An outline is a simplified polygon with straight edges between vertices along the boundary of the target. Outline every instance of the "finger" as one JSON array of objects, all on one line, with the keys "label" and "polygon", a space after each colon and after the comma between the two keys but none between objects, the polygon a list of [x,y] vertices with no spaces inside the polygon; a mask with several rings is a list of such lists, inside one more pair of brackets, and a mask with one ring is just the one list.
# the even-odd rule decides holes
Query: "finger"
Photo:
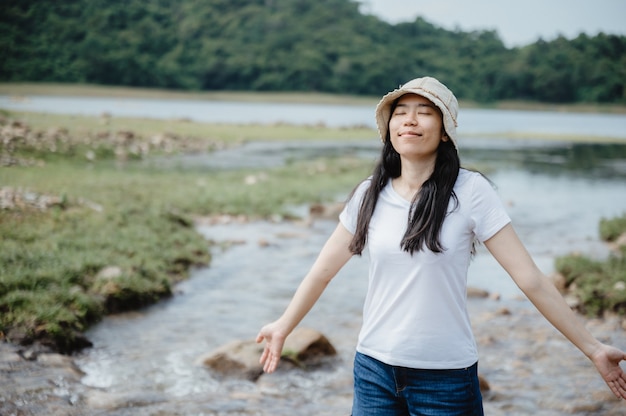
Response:
[{"label": "finger", "polygon": [[626,398],[626,386],[625,381],[621,378],[623,377],[619,377],[615,380],[607,381],[607,384],[616,397],[622,399],[622,398]]},{"label": "finger", "polygon": [[270,355],[268,359],[265,362],[263,369],[265,373],[272,373],[273,371],[273,367],[272,363],[273,359],[271,355]]},{"label": "finger", "polygon": [[610,382],[609,386],[612,391],[614,394],[618,399],[626,399],[626,391],[622,388],[615,382]]},{"label": "finger", "polygon": [[607,381],[606,384],[617,398],[620,398],[621,396],[617,387],[616,383],[613,381]]},{"label": "finger", "polygon": [[271,373],[275,371],[277,367],[279,359],[279,357],[275,355],[271,355],[270,360],[269,371],[267,372]]},{"label": "finger", "polygon": [[620,391],[622,397],[626,398],[626,375],[622,374],[621,375],[617,380],[616,384],[616,388]]},{"label": "finger", "polygon": [[259,363],[263,364],[266,363],[269,353],[269,349],[267,345],[266,345],[261,356],[259,360]]},{"label": "finger", "polygon": [[264,337],[262,333],[260,331],[256,338],[256,343],[259,343],[263,341]]},{"label": "finger", "polygon": [[280,357],[270,352],[267,360],[265,363],[264,367],[264,371],[267,373],[273,373],[276,369],[277,368]]}]

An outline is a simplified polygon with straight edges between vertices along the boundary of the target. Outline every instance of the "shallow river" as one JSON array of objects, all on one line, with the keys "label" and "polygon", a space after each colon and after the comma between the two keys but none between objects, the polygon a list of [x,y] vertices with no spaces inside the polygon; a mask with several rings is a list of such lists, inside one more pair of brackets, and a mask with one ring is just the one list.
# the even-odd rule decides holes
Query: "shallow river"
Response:
[{"label": "shallow river", "polygon": [[[211,267],[194,270],[190,279],[179,285],[173,298],[142,311],[110,317],[87,333],[95,345],[78,357],[78,363],[85,373],[84,384],[100,389],[111,414],[204,414],[293,415],[294,406],[301,415],[348,415],[351,402],[351,367],[367,276],[366,259],[355,258],[340,272],[303,324],[325,333],[340,352],[336,364],[313,372],[295,371],[263,376],[257,383],[225,379],[196,364],[198,357],[229,341],[254,338],[261,325],[278,317],[335,224],[331,219],[312,222],[280,222],[231,223],[198,228],[209,239],[218,242],[240,242],[215,251]],[[486,166],[518,230],[541,269],[550,274],[555,256],[577,251],[601,258],[608,254],[607,246],[599,241],[597,231],[599,218],[616,216],[626,211],[626,146],[510,143],[500,149],[486,148],[479,139],[463,148],[465,163]],[[501,295],[501,301],[471,299],[470,307],[485,365],[483,370],[497,393],[517,385],[521,373],[527,379],[523,392],[496,395],[485,403],[491,414],[561,414],[564,404],[590,393],[603,395],[605,387],[577,350],[566,343],[538,317],[512,281],[484,250],[480,250],[470,269],[469,284]],[[207,156],[184,158],[175,163],[203,164],[208,170],[223,167],[225,159],[248,167],[274,165],[296,157],[357,151],[364,157],[371,157],[377,150],[367,141],[361,145],[352,143],[310,143],[297,149],[270,143],[254,143]],[[558,357],[543,356],[551,365],[564,365],[578,373],[582,381],[572,380],[572,371],[555,371],[549,384],[540,373],[528,374],[529,369],[516,368],[537,344],[559,346],[553,351]],[[503,306],[514,312],[512,317],[502,317],[499,328],[492,315]],[[614,341],[626,347],[626,338],[620,329]],[[597,413],[582,405],[587,414],[605,414],[607,408],[597,407]],[[538,366],[544,366],[540,357],[532,356]],[[521,332],[521,341],[507,331]]]}]

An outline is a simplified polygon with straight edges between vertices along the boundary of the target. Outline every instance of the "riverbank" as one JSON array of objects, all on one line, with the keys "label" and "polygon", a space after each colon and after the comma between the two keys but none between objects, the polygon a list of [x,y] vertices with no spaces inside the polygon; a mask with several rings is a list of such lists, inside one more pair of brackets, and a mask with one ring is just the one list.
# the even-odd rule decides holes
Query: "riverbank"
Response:
[{"label": "riverbank", "polygon": [[194,217],[222,214],[260,218],[290,216],[288,207],[305,203],[327,201],[365,175],[369,164],[353,158],[322,158],[270,169],[244,169],[212,171],[140,163],[153,157],[184,153],[208,152],[231,143],[207,126],[196,124],[194,128],[205,128],[192,134],[186,130],[158,134],[132,128],[142,120],[116,120],[121,124],[101,126],[99,118],[81,118],[86,124],[74,124],[70,116],[52,127],[30,124],[10,118],[0,120],[2,135],[0,178],[0,235],[0,262],[3,266],[0,288],[0,339],[17,344],[42,343],[56,351],[69,353],[91,345],[82,333],[105,315],[148,305],[172,295],[172,285],[188,276],[190,267],[210,263],[210,244],[193,229]]}]

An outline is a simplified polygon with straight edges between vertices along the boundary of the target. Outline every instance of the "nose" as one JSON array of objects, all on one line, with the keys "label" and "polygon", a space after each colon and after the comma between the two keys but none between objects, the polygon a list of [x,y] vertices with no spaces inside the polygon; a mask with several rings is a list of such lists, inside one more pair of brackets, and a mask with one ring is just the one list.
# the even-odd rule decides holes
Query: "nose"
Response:
[{"label": "nose", "polygon": [[413,126],[418,124],[418,121],[417,112],[411,111],[409,112],[407,112],[404,122],[405,125],[408,125]]}]

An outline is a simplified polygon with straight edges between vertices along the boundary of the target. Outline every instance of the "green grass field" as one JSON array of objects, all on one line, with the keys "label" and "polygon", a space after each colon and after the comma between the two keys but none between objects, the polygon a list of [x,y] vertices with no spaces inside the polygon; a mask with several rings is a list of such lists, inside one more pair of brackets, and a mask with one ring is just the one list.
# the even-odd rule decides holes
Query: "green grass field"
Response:
[{"label": "green grass field", "polygon": [[[141,161],[152,156],[178,153],[189,148],[203,148],[203,143],[232,145],[236,142],[257,138],[285,140],[289,137],[322,139],[333,134],[329,130],[276,126],[263,130],[258,127],[234,134],[225,126],[120,119],[105,128],[99,118],[20,114],[5,114],[3,132],[16,118],[21,121],[12,140],[4,141],[0,156],[11,164],[0,167],[0,187],[3,204],[0,215],[0,335],[9,341],[25,343],[39,341],[66,353],[83,345],[82,332],[105,314],[144,306],[170,294],[174,283],[187,276],[190,266],[210,262],[209,244],[194,230],[194,218],[220,214],[243,215],[253,218],[289,216],[291,206],[333,200],[338,193],[345,193],[371,170],[369,164],[355,159],[335,158],[311,160],[265,170],[222,171],[157,167]],[[166,152],[160,148],[151,149],[148,155],[133,153],[131,149],[149,141],[161,129],[171,132],[178,146]],[[132,132],[132,140],[120,144],[116,131]],[[261,178],[251,185],[250,177]],[[96,156],[84,157],[90,152]]]}]

